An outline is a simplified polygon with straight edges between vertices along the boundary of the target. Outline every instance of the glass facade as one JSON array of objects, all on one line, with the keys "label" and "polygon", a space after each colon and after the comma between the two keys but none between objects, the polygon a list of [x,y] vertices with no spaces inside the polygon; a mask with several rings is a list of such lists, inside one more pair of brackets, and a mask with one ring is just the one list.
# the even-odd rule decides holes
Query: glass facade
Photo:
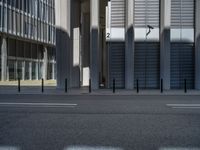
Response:
[{"label": "glass facade", "polygon": [[[37,80],[43,78],[44,55],[43,57],[44,48],[47,48],[48,58],[47,72],[48,76],[47,79],[54,79],[55,75],[55,71],[53,66],[55,66],[55,7],[54,0],[0,0],[0,45],[2,41],[1,36],[3,34],[7,42],[7,53],[8,57],[7,64],[7,80],[16,80],[19,78],[23,80]],[[54,70],[54,72],[51,71]]]},{"label": "glass facade", "polygon": [[[16,80],[19,78],[23,80],[35,80],[42,79],[44,61],[43,60],[44,58],[43,53],[44,49],[43,45],[39,44],[31,43],[14,39],[8,39],[8,80]],[[47,75],[48,73],[47,79],[55,79],[55,71],[53,72],[55,64],[55,49],[51,47],[47,47],[48,55],[48,62],[47,71],[48,69]]]},{"label": "glass facade", "polygon": [[0,32],[8,33],[16,36],[23,37],[40,42],[42,42],[48,44],[55,45],[55,13],[55,7],[54,0],[0,0]]}]

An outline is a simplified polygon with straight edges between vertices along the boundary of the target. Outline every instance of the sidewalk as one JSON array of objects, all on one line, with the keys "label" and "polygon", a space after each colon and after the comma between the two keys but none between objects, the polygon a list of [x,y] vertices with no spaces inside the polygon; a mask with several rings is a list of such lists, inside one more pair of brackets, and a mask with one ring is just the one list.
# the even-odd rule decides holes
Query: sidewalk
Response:
[{"label": "sidewalk", "polygon": [[[40,80],[23,80],[25,81],[21,80],[20,82],[22,86],[32,87],[36,86],[40,86],[42,81]],[[1,86],[5,86],[9,87],[12,86],[16,86],[18,85],[18,81],[0,81],[0,88]],[[54,86],[55,88],[56,84],[56,81],[54,80],[45,80],[44,82],[44,86]]]},{"label": "sidewalk", "polygon": [[0,95],[3,94],[36,94],[41,95],[41,94],[46,95],[98,95],[96,96],[105,95],[122,95],[126,96],[137,95],[145,96],[156,95],[179,95],[199,95],[200,97],[200,91],[196,90],[188,90],[187,93],[184,93],[184,90],[168,90],[161,93],[159,89],[157,90],[143,90],[141,89],[138,94],[136,91],[137,90],[128,90],[116,89],[116,92],[114,93],[113,94],[112,89],[101,89],[92,91],[92,93],[89,93],[89,89],[88,88],[74,89],[68,89],[68,90],[67,94],[63,89],[58,89],[54,86],[45,86],[44,89],[44,93],[42,93],[42,91],[41,86],[21,86],[21,88],[20,93],[18,91],[18,87],[16,86],[0,86]]}]

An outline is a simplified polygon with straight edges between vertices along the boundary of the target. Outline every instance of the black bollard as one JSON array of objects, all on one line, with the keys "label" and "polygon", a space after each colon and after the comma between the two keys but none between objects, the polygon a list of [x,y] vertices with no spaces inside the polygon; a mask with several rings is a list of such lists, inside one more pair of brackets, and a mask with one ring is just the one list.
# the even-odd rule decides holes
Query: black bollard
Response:
[{"label": "black bollard", "polygon": [[18,91],[20,94],[21,90],[20,77],[19,79],[18,77]]},{"label": "black bollard", "polygon": [[42,81],[41,88],[43,90],[41,90],[43,94],[44,90],[44,79],[42,77]]},{"label": "black bollard", "polygon": [[187,93],[187,80],[185,78],[184,83],[184,92]]},{"label": "black bollard", "polygon": [[113,92],[114,94],[116,89],[115,84],[115,79],[113,79]]},{"label": "black bollard", "polygon": [[89,93],[91,93],[92,92],[91,87],[91,79],[89,79]]},{"label": "black bollard", "polygon": [[161,93],[163,93],[163,79],[161,79],[161,86],[160,84],[161,88],[160,86]]},{"label": "black bollard", "polygon": [[136,84],[137,88],[137,93],[139,93],[139,81],[138,79]]},{"label": "black bollard", "polygon": [[68,81],[66,77],[65,82],[65,93],[69,92],[68,91]]}]

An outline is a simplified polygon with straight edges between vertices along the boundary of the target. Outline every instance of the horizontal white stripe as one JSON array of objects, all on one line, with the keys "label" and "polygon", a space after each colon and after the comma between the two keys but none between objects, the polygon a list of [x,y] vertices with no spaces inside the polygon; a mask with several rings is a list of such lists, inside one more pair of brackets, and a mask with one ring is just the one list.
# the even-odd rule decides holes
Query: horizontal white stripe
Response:
[{"label": "horizontal white stripe", "polygon": [[172,107],[200,107],[200,104],[166,104],[167,106]]},{"label": "horizontal white stripe", "polygon": [[171,107],[174,109],[200,109],[200,107]]},{"label": "horizontal white stripe", "polygon": [[0,103],[0,106],[29,106],[33,107],[31,106],[36,107],[34,106],[41,107],[72,107],[77,106],[77,104],[73,104],[59,103]]}]

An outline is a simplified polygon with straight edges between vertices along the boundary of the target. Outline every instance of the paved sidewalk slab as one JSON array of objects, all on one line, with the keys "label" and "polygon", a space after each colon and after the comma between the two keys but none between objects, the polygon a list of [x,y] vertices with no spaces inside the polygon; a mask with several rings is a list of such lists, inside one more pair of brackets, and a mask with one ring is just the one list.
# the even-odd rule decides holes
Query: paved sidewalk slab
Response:
[{"label": "paved sidewalk slab", "polygon": [[18,87],[16,86],[0,86],[0,94],[32,94],[55,95],[200,95],[200,91],[196,90],[188,90],[186,94],[184,91],[185,90],[168,90],[161,93],[159,89],[157,90],[140,90],[138,94],[136,91],[137,90],[130,90],[116,89],[116,92],[114,93],[113,94],[112,89],[101,89],[92,91],[92,93],[89,93],[89,89],[88,88],[74,89],[68,89],[68,90],[67,94],[63,89],[58,89],[54,86],[45,86],[44,89],[44,93],[42,93],[42,91],[41,86],[21,86],[21,90],[20,93],[18,91]]}]

